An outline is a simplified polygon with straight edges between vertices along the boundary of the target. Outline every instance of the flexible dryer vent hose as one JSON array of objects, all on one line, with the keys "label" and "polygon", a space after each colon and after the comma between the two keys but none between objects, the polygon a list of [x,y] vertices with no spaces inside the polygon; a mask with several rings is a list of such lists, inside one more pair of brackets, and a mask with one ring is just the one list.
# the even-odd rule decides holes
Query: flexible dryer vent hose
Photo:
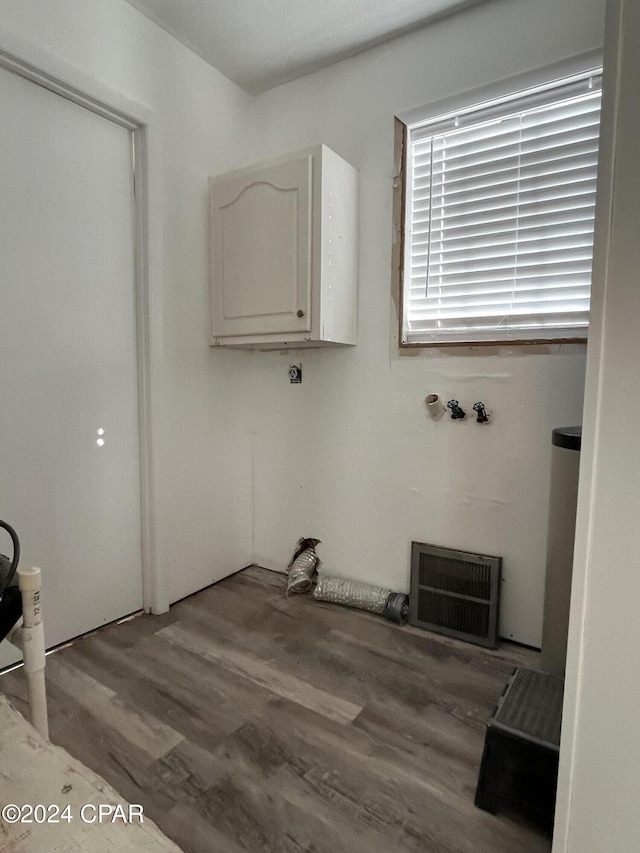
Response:
[{"label": "flexible dryer vent hose", "polygon": [[399,624],[405,624],[408,620],[408,595],[401,593],[396,593],[391,590],[366,583],[342,578],[320,575],[313,595],[315,599],[351,607],[382,615]]},{"label": "flexible dryer vent hose", "polygon": [[310,590],[313,578],[319,566],[320,562],[315,549],[320,540],[313,538],[300,539],[290,562],[288,572],[287,596],[293,593],[305,593]]},{"label": "flexible dryer vent hose", "polygon": [[329,576],[320,576],[314,592],[314,598],[338,604],[349,606],[379,614],[383,614],[387,599],[392,590],[375,586],[367,583]]}]

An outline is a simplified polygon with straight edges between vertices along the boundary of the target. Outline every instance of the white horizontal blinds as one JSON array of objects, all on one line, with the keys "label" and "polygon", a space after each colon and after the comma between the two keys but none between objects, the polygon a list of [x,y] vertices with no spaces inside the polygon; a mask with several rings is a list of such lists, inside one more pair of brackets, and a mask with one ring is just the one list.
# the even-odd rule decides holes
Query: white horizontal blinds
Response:
[{"label": "white horizontal blinds", "polygon": [[411,131],[407,218],[409,226],[405,264],[405,342],[438,340],[467,341],[574,337],[584,337],[588,323],[600,101],[599,81],[593,77],[545,92],[526,93],[505,105],[497,104]]}]

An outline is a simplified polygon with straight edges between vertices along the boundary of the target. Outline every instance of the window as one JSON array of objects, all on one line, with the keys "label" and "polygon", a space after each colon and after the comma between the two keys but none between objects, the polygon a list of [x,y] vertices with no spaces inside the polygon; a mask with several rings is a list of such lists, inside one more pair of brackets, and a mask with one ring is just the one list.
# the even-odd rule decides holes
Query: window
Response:
[{"label": "window", "polygon": [[602,73],[598,70],[465,109],[409,128],[406,158],[406,190],[403,294],[403,344],[428,344],[585,339],[588,326]]}]

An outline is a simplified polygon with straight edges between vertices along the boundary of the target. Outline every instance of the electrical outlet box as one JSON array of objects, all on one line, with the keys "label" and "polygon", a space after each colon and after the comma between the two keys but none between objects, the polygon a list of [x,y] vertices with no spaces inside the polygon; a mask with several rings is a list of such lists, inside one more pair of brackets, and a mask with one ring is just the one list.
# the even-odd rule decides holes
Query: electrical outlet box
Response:
[{"label": "electrical outlet box", "polygon": [[291,364],[289,367],[289,376],[291,384],[302,384],[302,364]]}]

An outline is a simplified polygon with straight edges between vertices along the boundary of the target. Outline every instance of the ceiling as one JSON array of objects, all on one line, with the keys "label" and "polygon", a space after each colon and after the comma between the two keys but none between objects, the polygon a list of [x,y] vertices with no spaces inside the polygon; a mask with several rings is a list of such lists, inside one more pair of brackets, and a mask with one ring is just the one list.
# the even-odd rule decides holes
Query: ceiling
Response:
[{"label": "ceiling", "polygon": [[135,7],[229,78],[251,93],[258,93],[326,66],[483,0],[127,0]]}]

